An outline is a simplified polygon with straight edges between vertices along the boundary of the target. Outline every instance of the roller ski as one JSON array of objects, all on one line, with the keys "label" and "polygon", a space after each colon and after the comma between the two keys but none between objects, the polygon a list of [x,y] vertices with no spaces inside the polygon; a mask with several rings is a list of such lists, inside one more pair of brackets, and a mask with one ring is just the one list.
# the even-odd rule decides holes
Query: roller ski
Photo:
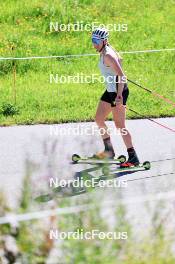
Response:
[{"label": "roller ski", "polygon": [[[130,153],[129,154],[128,152],[129,156],[128,160],[120,164],[120,165],[113,173],[121,172],[125,171],[129,172],[132,171],[149,170],[150,170],[151,166],[151,163],[148,161],[144,161],[146,162],[140,163],[140,162],[135,151],[134,151]],[[104,167],[102,170],[103,174],[109,174],[109,169],[108,167]]]},{"label": "roller ski", "polygon": [[94,156],[86,157],[81,157],[81,156],[77,154],[73,154],[72,157],[72,162],[75,164],[82,161],[92,162],[100,164],[115,164],[119,165],[125,163],[126,161],[126,157],[123,155],[118,156],[120,157],[115,158],[114,155],[110,155],[110,153],[105,151],[92,155]]},{"label": "roller ski", "polygon": [[[128,164],[127,162],[122,164],[120,164],[120,165],[117,169],[113,170],[112,173],[128,172],[145,170],[150,170],[151,168],[151,163],[148,161],[144,161],[146,162],[140,163],[137,165],[131,164],[133,163]],[[110,172],[109,167],[103,167],[102,170],[102,172],[104,175],[109,174],[111,173],[111,171]]]}]

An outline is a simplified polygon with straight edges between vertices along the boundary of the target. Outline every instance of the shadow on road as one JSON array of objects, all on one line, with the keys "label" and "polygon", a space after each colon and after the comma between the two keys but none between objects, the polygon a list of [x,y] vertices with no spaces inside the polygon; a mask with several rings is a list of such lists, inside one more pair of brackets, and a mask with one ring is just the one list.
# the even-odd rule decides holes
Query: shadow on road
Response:
[{"label": "shadow on road", "polygon": [[[137,171],[122,171],[114,173],[110,173],[110,169],[108,174],[104,174],[102,171],[102,175],[94,176],[92,173],[96,172],[100,170],[103,171],[104,166],[101,164],[95,164],[95,166],[84,170],[79,171],[74,174],[73,180],[69,181],[63,186],[59,186],[55,188],[53,188],[51,193],[46,194],[38,196],[35,200],[38,202],[47,202],[51,200],[59,198],[76,196],[78,195],[87,193],[99,187],[98,184],[102,181],[107,181],[113,179],[115,180],[117,178],[122,177],[126,175],[135,173]],[[139,171],[143,171],[143,169],[138,169],[137,172]],[[85,183],[85,182],[89,182],[87,187]],[[110,168],[110,165],[107,166]]]}]

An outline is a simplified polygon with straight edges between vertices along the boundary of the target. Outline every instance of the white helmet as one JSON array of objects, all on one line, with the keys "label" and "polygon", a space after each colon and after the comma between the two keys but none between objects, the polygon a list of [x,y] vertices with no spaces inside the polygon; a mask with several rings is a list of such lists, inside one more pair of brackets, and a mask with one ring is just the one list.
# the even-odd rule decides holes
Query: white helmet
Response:
[{"label": "white helmet", "polygon": [[92,38],[94,38],[99,39],[103,41],[108,39],[109,34],[107,30],[108,29],[102,28],[99,28],[95,29],[92,33]]}]

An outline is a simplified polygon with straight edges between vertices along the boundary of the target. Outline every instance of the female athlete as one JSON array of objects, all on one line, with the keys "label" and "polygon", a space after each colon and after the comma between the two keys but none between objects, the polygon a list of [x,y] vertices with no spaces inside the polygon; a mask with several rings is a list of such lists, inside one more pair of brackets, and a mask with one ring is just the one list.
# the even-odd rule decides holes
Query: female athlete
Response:
[{"label": "female athlete", "polygon": [[115,155],[114,151],[105,121],[109,114],[112,112],[114,122],[117,129],[120,129],[123,140],[127,149],[128,155],[128,160],[120,166],[124,167],[128,167],[135,166],[139,165],[139,160],[133,145],[131,135],[127,129],[125,125],[126,113],[126,103],[128,98],[129,92],[128,87],[126,81],[127,79],[122,69],[122,60],[120,56],[111,46],[108,41],[108,37],[109,33],[105,28],[98,28],[93,31],[92,36],[92,42],[94,47],[96,51],[100,53],[100,57],[99,66],[101,72],[105,79],[106,90],[101,97],[100,101],[97,108],[95,120],[100,130],[101,129],[106,132],[101,135],[104,143],[104,151],[96,154],[93,156],[100,159],[109,158],[113,159]]}]

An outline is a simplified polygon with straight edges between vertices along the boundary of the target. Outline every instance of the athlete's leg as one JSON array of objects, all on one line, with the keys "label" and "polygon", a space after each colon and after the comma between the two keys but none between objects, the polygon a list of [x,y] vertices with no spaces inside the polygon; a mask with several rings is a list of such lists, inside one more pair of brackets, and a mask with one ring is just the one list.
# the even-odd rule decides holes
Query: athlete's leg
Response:
[{"label": "athlete's leg", "polygon": [[126,108],[124,105],[120,104],[119,104],[114,107],[112,107],[112,111],[113,117],[115,124],[116,128],[120,130],[122,137],[127,149],[129,158],[128,161],[130,162],[132,161],[136,166],[139,162],[139,160],[133,146],[131,135],[129,131],[127,129],[125,124],[126,116]]},{"label": "athlete's leg", "polygon": [[131,135],[127,129],[125,124],[126,114],[126,107],[124,105],[120,104],[112,108],[113,120],[114,120],[116,128],[120,130],[122,137],[127,149],[132,148],[133,146]]},{"label": "athlete's leg", "polygon": [[[102,138],[104,145],[106,154],[110,156],[110,157],[114,157],[115,155],[113,147],[111,143],[110,135],[108,129],[108,128],[105,123],[105,121],[107,117],[111,111],[111,104],[107,102],[101,100],[98,105],[96,113],[95,120],[99,128],[100,134]],[[101,158],[103,155],[101,152],[102,155]],[[104,154],[105,156],[105,153]]]},{"label": "athlete's leg", "polygon": [[[105,121],[108,115],[110,114],[111,110],[111,104],[104,101],[100,101],[98,105],[96,113],[95,120],[99,128],[101,133],[100,133],[102,137],[102,139],[108,138],[109,136],[109,134],[107,132],[108,127],[106,126]],[[104,134],[103,132],[104,130]]]}]

